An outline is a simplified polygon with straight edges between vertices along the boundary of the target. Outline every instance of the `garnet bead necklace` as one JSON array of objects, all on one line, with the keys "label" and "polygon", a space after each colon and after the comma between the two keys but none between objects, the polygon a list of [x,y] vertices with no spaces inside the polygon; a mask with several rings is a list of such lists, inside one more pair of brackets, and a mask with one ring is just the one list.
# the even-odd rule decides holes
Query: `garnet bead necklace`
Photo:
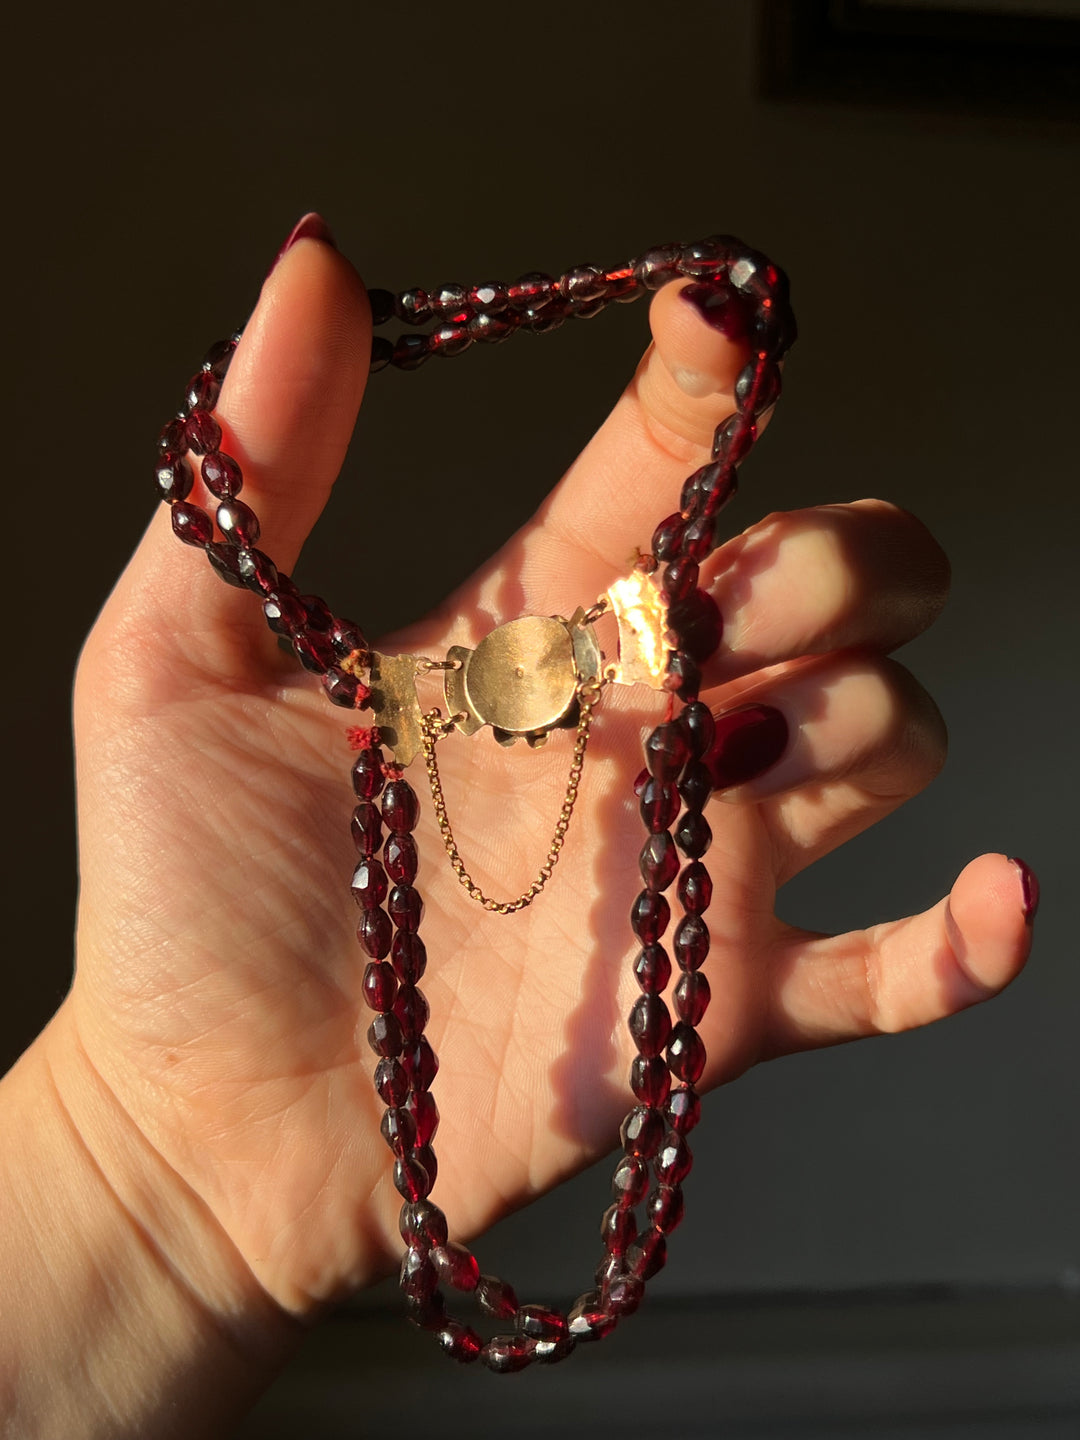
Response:
[{"label": "garnet bead necklace", "polygon": [[[723,625],[710,594],[698,587],[699,566],[717,545],[717,516],[736,491],[737,471],[781,389],[780,363],[797,335],[785,275],[764,256],[726,235],[655,247],[619,268],[579,265],[556,277],[534,271],[514,281],[368,293],[376,328],[396,319],[414,329],[372,343],[371,369],[416,369],[428,359],[507,339],[517,331],[543,332],[687,277],[698,286],[713,325],[744,341],[750,353],[735,385],[735,413],[715,431],[711,460],[686,478],[676,510],[661,520],[632,574],[568,618],[527,616],[500,626],[471,650],[453,646],[444,659],[372,651],[359,627],[298,587],[260,548],[260,521],[243,499],[241,466],[225,451],[214,409],[240,333],[214,345],[187,387],[184,406],[160,433],[156,477],[178,539],[204,551],[221,578],[260,597],[268,624],[341,707],[371,712],[369,725],[353,728],[354,839],[359,857],[351,888],[361,911],[357,935],[367,959],[361,990],[373,1016],[366,1037],[377,1058],[374,1084],[385,1108],[380,1130],[392,1153],[394,1182],[403,1199],[399,1225],[406,1247],[399,1276],[409,1317],[458,1361],[481,1361],[499,1374],[562,1359],[579,1343],[602,1339],[641,1304],[646,1282],[666,1264],[667,1238],[683,1217],[682,1183],[693,1165],[687,1137],[698,1121],[705,1048],[696,1028],[709,1005],[707,921],[713,885],[703,860],[712,838],[705,812],[713,778],[704,760],[714,735],[713,714],[698,698],[702,667],[718,649]],[[643,884],[629,920],[640,947],[632,969],[641,990],[627,1021],[637,1051],[629,1077],[635,1103],[620,1127],[621,1153],[600,1231],[604,1250],[592,1285],[565,1313],[541,1304],[520,1304],[511,1286],[481,1270],[470,1249],[450,1239],[446,1215],[429,1199],[438,1171],[432,1143],[440,1120],[432,1089],[439,1063],[424,1033],[429,1011],[419,984],[427,966],[415,839],[421,805],[403,770],[419,755],[428,773],[436,817],[451,866],[468,893],[487,909],[508,915],[533,902],[551,878],[574,810],[594,712],[607,684],[645,683],[669,693],[669,717],[644,740],[644,768],[634,784],[646,837],[638,859]],[[455,843],[439,776],[435,746],[451,733],[470,735],[486,726],[501,744],[542,745],[556,728],[575,732],[568,783],[547,855],[533,883],[515,900],[494,900],[472,880]],[[481,1310],[506,1325],[489,1340],[447,1310],[443,1287],[473,1294]],[[415,681],[425,670],[442,672],[447,709],[421,712]],[[595,623],[610,612],[618,628],[617,660],[603,655]],[[213,511],[191,502],[195,461]],[[666,949],[673,885],[682,913]],[[672,974],[672,954],[679,972],[670,1009],[663,996]]]}]

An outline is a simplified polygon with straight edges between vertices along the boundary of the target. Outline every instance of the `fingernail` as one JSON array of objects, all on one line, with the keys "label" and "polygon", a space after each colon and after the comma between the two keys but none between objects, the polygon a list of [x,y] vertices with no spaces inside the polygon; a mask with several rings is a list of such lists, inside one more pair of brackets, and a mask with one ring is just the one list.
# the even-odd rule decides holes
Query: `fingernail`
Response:
[{"label": "fingernail", "polygon": [[742,340],[747,336],[749,313],[746,299],[723,281],[691,283],[679,292],[680,298],[693,306],[705,322],[725,335],[729,340],[736,341]]},{"label": "fingernail", "polygon": [[790,730],[784,714],[773,707],[764,705],[748,705],[715,717],[715,737],[703,760],[710,772],[714,789],[721,790],[743,784],[761,775],[779,761],[787,746]]},{"label": "fingernail", "polygon": [[336,249],[337,245],[332,233],[323,217],[316,212],[308,212],[296,224],[277,253],[267,273],[271,274],[285,255],[298,241],[309,238],[319,240]]},{"label": "fingernail", "polygon": [[1022,911],[1026,922],[1030,925],[1034,919],[1040,902],[1040,886],[1036,875],[1026,863],[1017,857],[1009,857],[1012,865],[1016,868],[1020,880]]}]

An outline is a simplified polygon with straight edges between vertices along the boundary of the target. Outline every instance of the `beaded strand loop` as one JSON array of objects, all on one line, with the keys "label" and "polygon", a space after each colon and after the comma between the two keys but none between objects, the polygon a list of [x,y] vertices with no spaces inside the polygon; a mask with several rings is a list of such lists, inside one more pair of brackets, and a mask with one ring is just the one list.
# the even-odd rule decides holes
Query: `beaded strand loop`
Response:
[{"label": "beaded strand loop", "polygon": [[[659,523],[650,541],[674,640],[663,685],[681,707],[645,740],[645,767],[634,783],[646,836],[638,861],[644,886],[630,907],[630,925],[640,947],[632,966],[640,991],[627,1020],[636,1051],[629,1077],[635,1103],[620,1127],[621,1154],[600,1229],[603,1251],[592,1286],[564,1313],[542,1304],[520,1304],[512,1286],[481,1270],[470,1249],[450,1239],[447,1217],[429,1198],[438,1173],[433,1143],[440,1116],[431,1091],[439,1063],[424,1033],[430,1010],[419,983],[426,970],[415,829],[420,811],[416,793],[384,752],[377,728],[363,730],[351,777],[356,798],[351,827],[358,858],[350,887],[360,910],[357,937],[367,957],[361,989],[372,1019],[366,1037],[376,1057],[375,1087],[385,1107],[380,1130],[392,1153],[394,1183],[403,1199],[398,1226],[406,1246],[399,1277],[408,1316],[459,1362],[481,1361],[498,1374],[563,1359],[579,1344],[602,1339],[641,1304],[647,1281],[667,1263],[667,1239],[684,1217],[683,1183],[694,1163],[687,1137],[700,1118],[699,1083],[707,1057],[697,1028],[711,1000],[703,968],[711,943],[706,919],[713,886],[703,859],[713,838],[705,813],[712,780],[703,759],[714,737],[714,717],[698,698],[702,668],[719,646],[723,624],[712,598],[698,586],[699,566],[717,546],[717,516],[737,490],[737,472],[781,390],[780,363],[797,336],[785,276],[766,257],[725,235],[700,242],[657,246],[621,267],[576,266],[557,277],[534,271],[514,281],[368,292],[375,326],[397,321],[414,328],[393,340],[375,336],[370,369],[416,369],[430,357],[459,355],[475,343],[500,343],[519,330],[539,334],[686,277],[707,291],[711,322],[750,349],[735,386],[736,411],[715,432],[711,459],[683,482],[678,508]],[[213,346],[187,387],[184,406],[159,434],[156,482],[179,540],[203,551],[223,581],[259,595],[268,625],[320,679],[331,702],[352,710],[368,705],[369,648],[360,628],[296,585],[261,549],[258,516],[240,497],[244,478],[213,414],[240,332]],[[442,1287],[473,1294],[482,1312],[509,1327],[485,1341],[471,1325],[448,1314]],[[664,940],[673,915],[668,895],[673,885],[682,913],[670,942],[678,972],[670,1009],[664,997],[674,970]],[[195,476],[193,456],[215,513],[190,501]],[[578,729],[574,797],[585,738]],[[529,902],[487,903],[507,913]],[[541,872],[547,883],[557,849]]]}]

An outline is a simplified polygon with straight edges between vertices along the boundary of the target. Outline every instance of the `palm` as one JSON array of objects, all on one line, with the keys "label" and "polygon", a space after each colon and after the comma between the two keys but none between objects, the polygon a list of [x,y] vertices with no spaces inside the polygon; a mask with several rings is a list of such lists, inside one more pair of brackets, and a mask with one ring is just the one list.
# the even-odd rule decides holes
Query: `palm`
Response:
[{"label": "palm", "polygon": [[[137,559],[90,641],[77,704],[84,865],[76,1009],[87,1050],[135,1121],[182,1179],[204,1200],[271,1294],[300,1307],[368,1278],[392,1249],[397,1205],[373,1093],[354,914],[345,894],[353,860],[344,722],[273,650],[249,597],[227,592],[176,546],[174,592],[204,596],[209,610],[176,616],[168,595],[149,596]],[[637,991],[626,964],[641,826],[630,789],[642,728],[657,718],[657,698],[633,691],[606,699],[593,738],[578,810],[556,877],[539,903],[512,917],[486,914],[467,897],[442,859],[438,832],[427,813],[420,829],[432,1042],[443,1063],[435,1091],[442,1114],[437,1198],[460,1236],[476,1231],[507,1207],[602,1152],[629,1103],[624,1079],[633,1048],[620,1022]],[[776,883],[901,800],[916,784],[870,786],[823,777],[818,786],[751,805],[714,805],[712,1005],[702,1025],[713,1080],[733,1074],[763,1054],[919,1021],[975,997],[876,996],[876,1013],[850,987],[864,955],[843,946],[815,956],[811,942],[785,933],[771,912]],[[542,858],[564,789],[570,747],[557,737],[544,752],[502,752],[486,736],[447,739],[439,753],[461,849],[486,890],[511,896],[526,887]],[[559,527],[549,512],[456,599],[454,630],[437,616],[389,647],[437,653],[490,627],[481,603],[500,568],[522,580],[528,612],[567,611],[567,597],[529,559],[534,536]],[[562,584],[586,603],[617,572],[601,552],[574,549]],[[738,702],[766,655],[715,677],[714,709]],[[174,559],[162,515],[142,548]],[[649,526],[632,508],[623,523],[640,539]],[[627,554],[626,537],[612,527],[610,552]],[[327,263],[317,247],[305,265]],[[424,791],[420,766],[409,777]]]}]

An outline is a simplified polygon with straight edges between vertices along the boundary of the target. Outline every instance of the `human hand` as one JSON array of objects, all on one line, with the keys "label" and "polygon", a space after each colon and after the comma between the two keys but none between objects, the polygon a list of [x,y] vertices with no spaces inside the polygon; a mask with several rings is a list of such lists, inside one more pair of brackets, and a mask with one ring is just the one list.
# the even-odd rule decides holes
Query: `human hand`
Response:
[{"label": "human hand", "polygon": [[[345,892],[353,862],[344,717],[272,642],[253,596],[226,588],[196,554],[175,542],[164,510],[156,516],[85,646],[76,692],[82,882],[76,984],[47,1037],[56,1082],[92,1153],[106,1153],[109,1126],[127,1127],[181,1207],[216,1234],[277,1304],[299,1316],[379,1275],[399,1247],[390,1157],[380,1137],[360,985],[364,966]],[[1002,856],[982,856],[962,873],[948,899],[924,914],[840,938],[804,935],[774,917],[776,887],[919,791],[942,763],[945,733],[931,700],[888,653],[926,627],[944,600],[947,565],[919,522],[872,500],[770,517],[715,553],[705,570],[727,626],[702,694],[716,713],[754,704],[781,711],[791,737],[782,755],[712,804],[711,1005],[699,1028],[709,1053],[708,1084],[774,1055],[931,1022],[995,993],[1019,971],[1029,949],[1021,873]],[[643,836],[632,791],[643,729],[661,718],[663,698],[609,689],[598,712],[577,813],[556,875],[541,901],[510,919],[478,910],[449,872],[429,813],[419,827],[431,1041],[440,1058],[437,1201],[462,1239],[608,1149],[630,1102],[624,1081],[634,1049],[622,1022],[638,992],[627,962],[636,949],[627,924]],[[728,412],[740,355],[668,286],[652,302],[654,345],[610,417],[536,517],[433,615],[383,646],[437,655],[521,614],[569,613],[623,574]],[[235,358],[217,412],[263,524],[262,548],[289,569],[333,485],[364,389],[371,332],[363,286],[331,248],[311,240],[294,245],[272,274]],[[460,845],[485,890],[516,895],[534,875],[561,803],[569,753],[558,737],[542,752],[501,751],[483,736],[446,741],[439,754]],[[108,1160],[109,1183],[123,1191],[124,1164]],[[764,724],[757,758],[769,760]]]}]

